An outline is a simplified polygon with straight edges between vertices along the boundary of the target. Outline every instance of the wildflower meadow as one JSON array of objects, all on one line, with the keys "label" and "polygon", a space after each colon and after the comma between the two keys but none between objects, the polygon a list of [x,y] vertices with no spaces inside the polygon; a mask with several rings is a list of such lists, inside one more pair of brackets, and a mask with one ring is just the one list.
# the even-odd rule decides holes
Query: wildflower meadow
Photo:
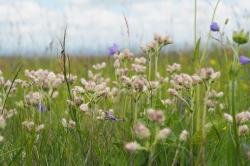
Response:
[{"label": "wildflower meadow", "polygon": [[[142,47],[139,55],[128,49],[122,49],[115,43],[108,48],[106,56],[90,57],[72,56],[67,53],[67,28],[60,43],[60,54],[56,57],[0,57],[0,165],[107,165],[122,166],[130,165],[141,166],[168,165],[172,166],[185,165],[193,166],[218,165],[250,165],[250,139],[249,135],[250,115],[250,73],[249,32],[243,29],[235,30],[231,37],[224,31],[231,19],[225,17],[224,24],[215,20],[217,6],[215,6],[208,32],[207,38],[203,39],[194,37],[194,49],[188,51],[172,52],[167,50],[170,45],[175,45],[175,41],[171,39],[171,34],[152,33],[152,40]],[[216,44],[210,47],[210,43]]]}]

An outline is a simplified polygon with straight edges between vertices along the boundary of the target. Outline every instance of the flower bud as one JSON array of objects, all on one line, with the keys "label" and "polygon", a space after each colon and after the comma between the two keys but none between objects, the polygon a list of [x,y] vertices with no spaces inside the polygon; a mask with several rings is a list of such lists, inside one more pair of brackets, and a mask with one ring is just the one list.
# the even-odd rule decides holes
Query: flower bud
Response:
[{"label": "flower bud", "polygon": [[148,109],[147,114],[148,114],[148,118],[152,121],[159,122],[157,123],[162,123],[164,120],[164,113],[162,111],[158,110]]},{"label": "flower bud", "polygon": [[240,126],[239,127],[239,134],[240,136],[243,135],[247,134],[249,131],[249,129],[247,125],[242,125]]},{"label": "flower bud", "polygon": [[158,133],[156,137],[158,140],[162,139],[162,140],[167,138],[171,133],[172,132],[171,129],[167,128],[163,128],[165,129],[161,129]]},{"label": "flower bud", "polygon": [[134,153],[138,150],[141,149],[141,145],[136,142],[128,142],[130,143],[126,143],[124,147],[126,150],[132,153]]},{"label": "flower bud", "polygon": [[247,43],[249,38],[249,32],[246,32],[243,30],[239,31],[234,31],[233,34],[233,41],[238,44],[241,45]]},{"label": "flower bud", "polygon": [[88,104],[81,104],[80,106],[80,110],[83,112],[88,112],[89,108],[88,109]]},{"label": "flower bud", "polygon": [[143,139],[144,138],[146,138],[150,136],[150,132],[148,128],[144,125],[142,123],[138,123],[133,127],[135,134],[136,132],[136,135]]},{"label": "flower bud", "polygon": [[183,130],[180,135],[179,140],[185,142],[187,140],[188,136],[188,131],[187,130]]},{"label": "flower bud", "polygon": [[230,114],[224,113],[224,119],[229,122],[232,123],[233,122],[233,118]]}]

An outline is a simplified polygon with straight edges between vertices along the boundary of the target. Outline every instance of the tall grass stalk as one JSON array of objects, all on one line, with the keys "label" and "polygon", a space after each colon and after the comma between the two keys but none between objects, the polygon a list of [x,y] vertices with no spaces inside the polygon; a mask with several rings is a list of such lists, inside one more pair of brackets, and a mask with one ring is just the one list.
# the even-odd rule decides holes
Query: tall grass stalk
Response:
[{"label": "tall grass stalk", "polygon": [[239,54],[240,48],[239,43],[236,48],[236,50],[234,50],[233,61],[231,68],[231,74],[230,72],[231,81],[230,79],[231,91],[231,113],[233,117],[233,128],[234,138],[233,138],[235,143],[234,156],[233,164],[236,165],[242,165],[241,162],[241,151],[239,137],[237,124],[236,119],[236,99],[237,87],[236,85],[238,73],[239,58]]},{"label": "tall grass stalk", "polygon": [[[210,39],[211,39],[211,31],[209,30],[208,36],[206,41],[205,46],[200,59],[200,64],[202,65],[206,57],[207,53],[207,51]],[[217,2],[213,11],[213,13],[212,18],[210,23],[212,23],[214,21],[217,9],[220,2],[220,0],[217,0]]]}]

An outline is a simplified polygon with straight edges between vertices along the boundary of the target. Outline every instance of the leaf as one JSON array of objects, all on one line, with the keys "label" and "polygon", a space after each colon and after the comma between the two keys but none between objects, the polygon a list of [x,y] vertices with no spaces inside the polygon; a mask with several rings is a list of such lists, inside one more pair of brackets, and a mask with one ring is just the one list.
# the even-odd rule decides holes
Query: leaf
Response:
[{"label": "leaf", "polygon": [[198,60],[200,52],[200,45],[201,39],[200,37],[196,43],[194,53],[194,58],[193,56],[194,60],[194,61]]}]

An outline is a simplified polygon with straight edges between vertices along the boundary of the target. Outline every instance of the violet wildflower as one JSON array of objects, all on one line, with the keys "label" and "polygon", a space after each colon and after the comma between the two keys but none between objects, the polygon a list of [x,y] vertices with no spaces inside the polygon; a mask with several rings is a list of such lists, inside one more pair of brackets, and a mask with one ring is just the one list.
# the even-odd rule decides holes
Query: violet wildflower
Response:
[{"label": "violet wildflower", "polygon": [[250,63],[250,58],[249,58],[245,56],[240,56],[240,58],[239,59],[241,64],[244,65]]},{"label": "violet wildflower", "polygon": [[41,102],[39,102],[38,106],[38,110],[41,112],[46,112],[46,106]]},{"label": "violet wildflower", "polygon": [[114,115],[113,114],[113,113],[109,111],[110,112],[105,112],[105,119],[104,117],[105,120],[116,121],[123,121],[123,119],[119,118]]},{"label": "violet wildflower", "polygon": [[212,22],[210,26],[210,30],[214,32],[218,32],[220,29],[220,28],[217,22]]},{"label": "violet wildflower", "polygon": [[114,43],[111,47],[108,48],[109,54],[110,55],[112,56],[113,55],[119,52],[119,48],[118,48],[117,44]]}]

